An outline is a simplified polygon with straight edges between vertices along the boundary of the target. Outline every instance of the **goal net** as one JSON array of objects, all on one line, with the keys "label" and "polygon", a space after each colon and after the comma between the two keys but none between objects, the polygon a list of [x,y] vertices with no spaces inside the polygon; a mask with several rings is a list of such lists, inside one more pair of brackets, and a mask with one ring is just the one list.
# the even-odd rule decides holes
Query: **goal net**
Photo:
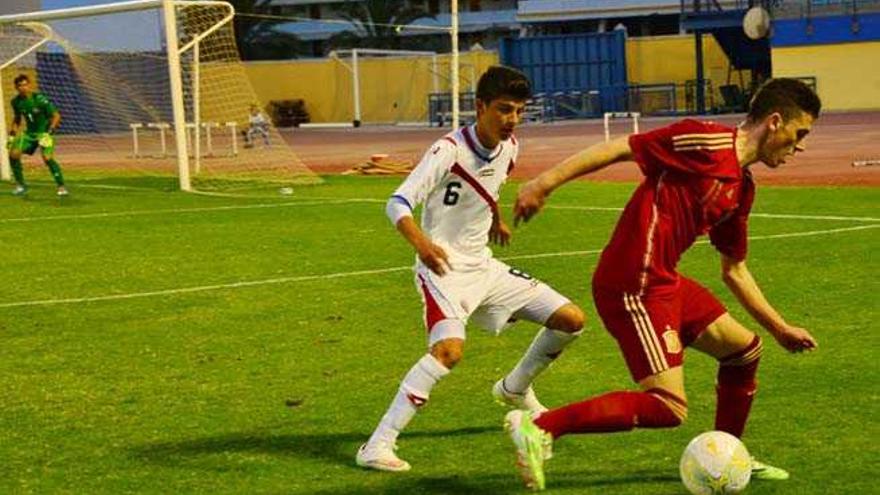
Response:
[{"label": "goal net", "polygon": [[[212,1],[139,0],[114,4],[0,17],[0,96],[2,100],[0,144],[7,144],[6,127],[12,119],[11,100],[18,94],[13,82],[18,75],[28,75],[34,88],[48,97],[61,113],[61,124],[55,136],[56,156],[69,180],[84,183],[149,184],[148,177],[164,178],[152,182],[177,184],[184,190],[243,192],[288,185],[320,182],[320,178],[308,169],[285,141],[258,100],[239,59],[232,23],[234,12],[229,3]],[[9,180],[9,163],[3,152],[2,177]],[[25,166],[42,166],[37,159],[25,159]]]}]

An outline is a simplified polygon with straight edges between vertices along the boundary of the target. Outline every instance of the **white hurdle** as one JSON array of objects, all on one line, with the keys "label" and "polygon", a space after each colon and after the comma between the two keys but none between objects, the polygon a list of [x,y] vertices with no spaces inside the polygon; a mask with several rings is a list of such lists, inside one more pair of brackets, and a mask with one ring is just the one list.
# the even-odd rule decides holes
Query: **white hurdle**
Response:
[{"label": "white hurdle", "polygon": [[166,130],[171,129],[171,124],[164,122],[151,122],[146,124],[146,127],[152,129],[157,129],[159,133],[160,137],[160,145],[161,151],[159,157],[164,158],[167,156],[167,151]]},{"label": "white hurdle", "polygon": [[633,122],[633,133],[638,134],[639,132],[639,120],[641,116],[639,112],[606,112],[603,116],[605,136],[605,141],[609,142],[611,139],[610,122],[612,119],[625,118],[632,118]]},{"label": "white hurdle", "polygon": [[205,141],[206,145],[205,156],[208,157],[213,157],[213,152],[212,129],[220,126],[215,122],[204,122],[200,125],[205,129]]},{"label": "white hurdle", "polygon": [[140,158],[139,151],[138,130],[143,128],[143,124],[139,123],[130,123],[129,126],[131,128],[132,136],[132,158]]},{"label": "white hurdle", "polygon": [[[172,129],[172,125],[166,122],[128,123],[131,130],[132,148],[132,158],[142,158],[148,156],[156,158],[165,158],[169,156],[166,132]],[[201,133],[203,132],[205,146],[199,150],[202,157],[210,158],[215,156],[213,131],[223,126],[230,131],[230,145],[229,156],[237,156],[238,152],[237,122],[218,123],[218,122],[200,122],[200,130],[196,128],[196,124],[192,122],[186,123],[187,151],[190,157],[194,156],[194,139],[201,139]],[[143,149],[143,140],[141,132],[152,129],[159,132],[160,150],[159,155],[151,155]]]}]

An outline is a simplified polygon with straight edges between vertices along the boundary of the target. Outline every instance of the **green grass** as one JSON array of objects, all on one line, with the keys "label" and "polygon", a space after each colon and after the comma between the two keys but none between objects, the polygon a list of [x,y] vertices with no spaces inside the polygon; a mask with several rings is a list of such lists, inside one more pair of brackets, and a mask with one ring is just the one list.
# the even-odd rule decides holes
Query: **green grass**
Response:
[{"label": "green grass", "polygon": [[[534,334],[535,325],[519,324],[497,339],[471,328],[464,361],[434,391],[431,401],[401,438],[399,454],[415,466],[412,472],[395,476],[355,468],[352,456],[382,415],[403,374],[425,350],[419,299],[407,269],[414,257],[383,216],[383,202],[400,178],[330,178],[325,185],[298,188],[291,198],[225,198],[163,192],[158,184],[135,190],[72,187],[73,197],[59,203],[48,185],[36,185],[28,199],[0,196],[4,278],[0,315],[0,493],[438,493],[521,493],[512,463],[512,449],[500,426],[503,413],[490,399],[491,384],[514,364]],[[876,313],[878,235],[872,229],[752,241],[749,264],[770,299],[790,321],[810,329],[821,343],[818,353],[789,356],[768,339],[760,373],[761,386],[745,439],[753,454],[791,470],[790,482],[751,484],[749,493],[868,493],[876,490],[878,348]],[[547,466],[549,493],[683,494],[677,474],[678,457],[689,439],[713,425],[715,362],[692,351],[687,357],[689,422],[675,430],[569,437],[557,442],[557,455]],[[596,254],[519,259],[510,263],[542,278],[589,310],[588,332],[536,385],[542,400],[555,406],[608,390],[632,386],[615,344],[598,323],[588,294]],[[876,218],[862,221],[752,218],[751,235],[762,236],[880,224],[877,189],[791,188],[760,187],[755,212]],[[499,257],[599,249],[606,242],[617,216],[616,212],[550,209],[514,233],[513,246],[495,251]],[[557,192],[550,204],[622,207],[633,185],[577,183]],[[755,326],[721,286],[717,257],[708,245],[696,245],[683,259],[681,270],[707,284],[751,327]],[[304,279],[298,277],[400,267],[380,274]],[[252,285],[180,293],[173,290],[239,283],[256,282]],[[113,299],[100,298],[165,290],[153,296]],[[506,213],[516,188],[512,184],[503,191]],[[373,198],[377,201],[335,202],[331,199]]]}]

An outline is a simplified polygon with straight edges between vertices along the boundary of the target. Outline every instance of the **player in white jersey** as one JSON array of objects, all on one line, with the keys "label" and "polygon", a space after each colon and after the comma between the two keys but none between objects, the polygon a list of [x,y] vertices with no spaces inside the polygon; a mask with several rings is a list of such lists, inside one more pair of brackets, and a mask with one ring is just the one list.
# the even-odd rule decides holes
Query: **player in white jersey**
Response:
[{"label": "player in white jersey", "polygon": [[257,134],[261,135],[265,146],[270,146],[269,135],[269,123],[267,118],[260,110],[258,106],[252,104],[250,111],[248,128],[245,132],[245,147],[254,147],[254,139]]},{"label": "player in white jersey", "polygon": [[[501,245],[508,244],[511,232],[500,216],[497,205],[500,190],[517,158],[518,144],[513,134],[531,92],[529,81],[520,71],[497,65],[490,68],[477,83],[477,124],[451,132],[433,144],[416,167],[387,203],[386,212],[398,231],[416,249],[415,284],[423,299],[429,350],[406,374],[388,410],[367,442],[360,447],[355,460],[359,466],[386,471],[407,471],[411,466],[394,454],[397,436],[428,399],[432,388],[461,359],[465,337],[465,324],[470,320],[490,331],[500,332],[510,320],[523,319],[544,325],[520,361],[510,373],[495,384],[492,391],[497,400],[517,408],[533,411],[545,410],[535,396],[530,383],[582,332],[584,311],[547,285],[495,259],[487,245],[490,240]],[[413,208],[424,203],[420,229],[413,219]]]}]

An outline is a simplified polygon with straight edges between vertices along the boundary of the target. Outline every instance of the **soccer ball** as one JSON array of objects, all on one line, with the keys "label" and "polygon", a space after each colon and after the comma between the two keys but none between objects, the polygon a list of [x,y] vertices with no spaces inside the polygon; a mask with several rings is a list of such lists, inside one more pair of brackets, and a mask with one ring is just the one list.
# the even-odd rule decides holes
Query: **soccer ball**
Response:
[{"label": "soccer ball", "polygon": [[751,477],[751,458],[745,446],[738,438],[725,432],[717,431],[710,431],[698,435],[687,446],[680,460],[680,476],[686,488],[694,495],[727,494],[739,493],[745,489]]}]

